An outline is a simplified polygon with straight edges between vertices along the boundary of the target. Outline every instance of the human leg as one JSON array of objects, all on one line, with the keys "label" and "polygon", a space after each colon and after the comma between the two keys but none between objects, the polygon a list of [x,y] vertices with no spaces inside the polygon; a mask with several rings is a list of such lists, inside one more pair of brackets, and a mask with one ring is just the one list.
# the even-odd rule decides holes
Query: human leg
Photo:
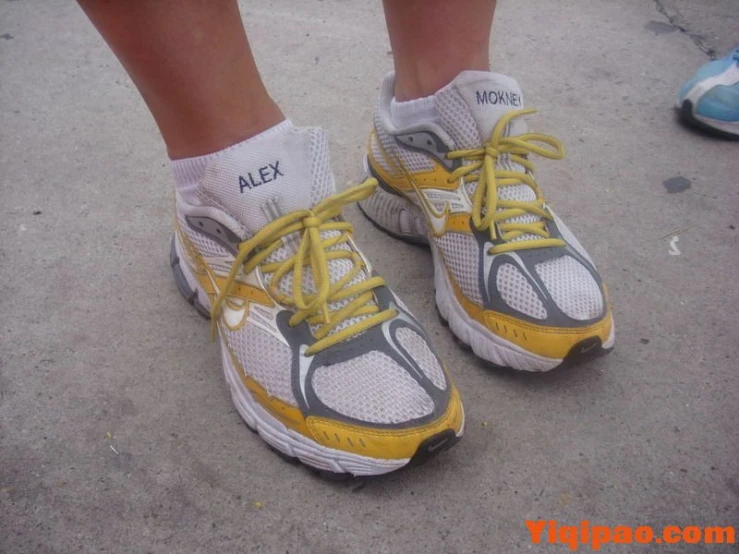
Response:
[{"label": "human leg", "polygon": [[384,11],[393,54],[396,75],[395,90],[395,99],[400,102],[431,95],[450,82],[461,72],[467,70],[488,71],[490,67],[489,56],[489,43],[496,0],[464,0],[460,2],[450,2],[446,0],[383,0]]},{"label": "human leg", "polygon": [[325,472],[370,475],[385,473],[426,458],[454,444],[463,431],[464,417],[459,397],[422,327],[380,278],[372,273],[354,244],[351,225],[338,218],[343,205],[368,196],[374,184],[370,181],[338,195],[329,165],[327,137],[318,129],[298,129],[285,119],[264,90],[243,31],[236,1],[171,0],[118,2],[83,0],[82,5],[128,70],[155,116],[173,158],[176,187],[176,230],[170,259],[178,289],[203,314],[209,316],[220,340],[223,369],[236,407],[248,425],[277,451]]},{"label": "human leg", "polygon": [[128,1],[80,0],[79,3],[128,72],[147,104],[159,127],[172,159],[199,156],[215,152],[262,132],[285,119],[279,108],[268,94],[255,63],[235,0],[132,0]]}]

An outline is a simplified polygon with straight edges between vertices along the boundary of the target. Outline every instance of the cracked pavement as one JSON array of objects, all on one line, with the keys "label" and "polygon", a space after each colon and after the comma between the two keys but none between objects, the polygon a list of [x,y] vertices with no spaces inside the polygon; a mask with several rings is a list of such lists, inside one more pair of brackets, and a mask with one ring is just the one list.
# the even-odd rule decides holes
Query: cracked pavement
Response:
[{"label": "cracked pavement", "polygon": [[[563,140],[569,151],[564,162],[536,161],[546,196],[590,251],[609,285],[618,330],[616,352],[588,365],[538,376],[490,369],[459,348],[434,314],[431,258],[426,251],[393,241],[372,227],[354,208],[347,213],[366,254],[429,330],[451,370],[466,405],[467,433],[458,446],[422,467],[368,483],[328,483],[282,461],[246,429],[231,403],[215,345],[208,343],[208,325],[179,297],[167,263],[173,198],[165,151],[149,114],[125,73],[74,3],[60,0],[0,1],[0,407],[0,553],[45,552],[475,553],[564,552],[563,545],[532,545],[523,520],[550,518],[569,525],[585,519],[605,525],[736,525],[739,520],[738,364],[739,184],[739,146],[689,131],[676,122],[673,107],[681,84],[715,51],[721,53],[739,40],[735,0],[645,2],[641,0],[500,1],[492,41],[493,69],[515,76],[539,114],[530,120],[532,128]],[[379,2],[269,0],[243,3],[243,13],[259,65],[274,96],[297,124],[320,124],[328,130],[338,182],[355,181],[380,81],[392,65]],[[600,552],[702,553],[702,545],[605,546]],[[714,545],[710,552],[736,552],[735,547]]]},{"label": "cracked pavement", "polygon": [[723,0],[707,0],[699,3],[693,0],[654,0],[658,11],[667,18],[669,24],[690,36],[696,46],[712,58],[720,57],[739,43],[739,14],[737,14],[737,5],[729,1]]}]

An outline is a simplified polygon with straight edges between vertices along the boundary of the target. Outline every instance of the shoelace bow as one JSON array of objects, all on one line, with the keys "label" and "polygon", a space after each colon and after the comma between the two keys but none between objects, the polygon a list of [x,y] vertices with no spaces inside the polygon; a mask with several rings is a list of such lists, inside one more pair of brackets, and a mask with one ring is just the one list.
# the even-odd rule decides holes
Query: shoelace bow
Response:
[{"label": "shoelace bow", "polygon": [[[552,246],[565,246],[564,241],[551,237],[544,221],[553,219],[545,207],[545,201],[540,189],[533,176],[534,166],[527,158],[529,154],[537,154],[550,159],[561,159],[565,156],[564,146],[556,139],[545,134],[528,133],[512,137],[502,135],[512,119],[537,112],[533,109],[511,111],[502,116],[496,125],[488,142],[482,148],[452,151],[447,156],[451,159],[461,158],[473,162],[461,166],[450,174],[449,181],[454,182],[463,177],[469,182],[478,182],[473,198],[472,222],[479,231],[489,230],[491,240],[501,242],[490,249],[491,255],[509,251]],[[532,188],[537,198],[531,201],[518,201],[499,199],[497,192],[500,187],[523,184]],[[519,164],[525,168],[526,172],[501,169],[496,169],[496,163],[501,155],[509,155],[511,162]],[[507,220],[527,214],[533,214],[540,217],[540,221],[529,223],[518,223]],[[511,241],[526,234],[538,235],[536,239]],[[536,143],[548,144],[552,149],[540,146]]]},{"label": "shoelace bow", "polygon": [[[344,206],[364,199],[371,195],[377,185],[377,180],[369,179],[361,184],[324,200],[311,209],[296,211],[272,221],[252,237],[242,242],[230,272],[212,307],[211,336],[215,337],[218,318],[240,272],[245,275],[259,266],[263,274],[273,274],[267,290],[279,304],[293,307],[295,311],[288,322],[293,327],[304,321],[319,326],[314,334],[317,341],[305,351],[310,355],[394,317],[397,311],[391,309],[381,310],[374,302],[373,289],[386,285],[383,278],[377,276],[346,286],[366,267],[363,258],[353,249],[331,249],[338,245],[350,241],[351,223],[336,220]],[[300,241],[296,253],[285,261],[265,263],[266,259],[277,249],[284,246],[283,238],[297,232]],[[331,284],[329,261],[348,258],[353,264],[352,270]],[[307,294],[303,292],[306,265],[312,272],[317,292]],[[288,295],[279,289],[280,281],[291,271],[293,275],[292,294]],[[360,316],[369,316],[331,334],[332,330],[347,319]],[[330,311],[329,304],[354,297],[351,301],[339,309]],[[323,231],[341,231],[335,236],[325,239],[320,236]]]}]

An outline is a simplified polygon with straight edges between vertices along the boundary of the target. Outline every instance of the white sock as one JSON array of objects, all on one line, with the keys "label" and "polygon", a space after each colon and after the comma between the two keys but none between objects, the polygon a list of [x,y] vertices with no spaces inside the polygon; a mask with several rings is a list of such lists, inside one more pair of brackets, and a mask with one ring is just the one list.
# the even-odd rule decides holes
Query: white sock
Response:
[{"label": "white sock", "polygon": [[433,95],[422,98],[400,102],[396,101],[394,97],[391,100],[390,106],[391,118],[396,127],[402,129],[416,124],[428,122],[434,122],[438,121],[438,116],[436,108],[435,97]]},{"label": "white sock", "polygon": [[173,172],[176,190],[185,202],[191,205],[199,205],[200,201],[195,193],[205,174],[206,168],[210,162],[228,153],[241,148],[253,141],[258,141],[271,135],[289,130],[294,128],[290,120],[286,120],[255,136],[216,152],[201,156],[175,160],[171,160],[171,167]]}]

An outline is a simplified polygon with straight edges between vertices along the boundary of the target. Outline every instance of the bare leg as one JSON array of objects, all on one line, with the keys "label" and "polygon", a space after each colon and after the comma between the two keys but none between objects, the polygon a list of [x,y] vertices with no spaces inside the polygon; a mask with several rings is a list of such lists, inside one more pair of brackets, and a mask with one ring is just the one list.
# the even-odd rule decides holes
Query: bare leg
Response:
[{"label": "bare leg", "polygon": [[170,157],[175,159],[202,155],[217,151],[250,137],[284,120],[283,114],[267,93],[251,53],[236,0],[79,0],[79,4],[108,43],[135,83],[153,115],[165,140]]},{"label": "bare leg", "polygon": [[450,82],[463,70],[476,70],[489,71],[489,41],[496,0],[383,0],[385,15],[393,53],[396,73],[395,96],[399,102],[431,95]]}]

